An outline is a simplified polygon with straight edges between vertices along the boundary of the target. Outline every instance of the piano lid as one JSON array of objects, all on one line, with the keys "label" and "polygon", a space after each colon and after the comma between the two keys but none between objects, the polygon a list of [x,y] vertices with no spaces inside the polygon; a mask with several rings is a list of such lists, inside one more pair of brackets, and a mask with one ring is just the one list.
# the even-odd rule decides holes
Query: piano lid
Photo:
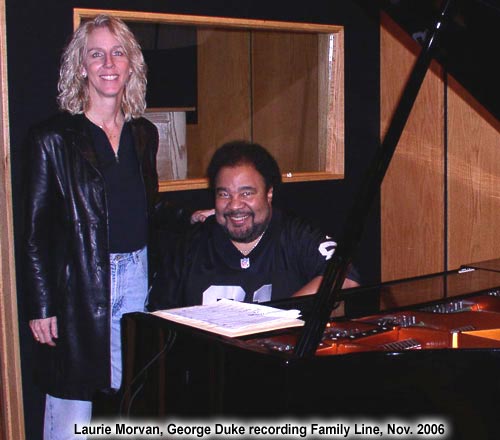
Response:
[{"label": "piano lid", "polygon": [[300,358],[314,355],[332,311],[341,296],[341,291],[348,267],[359,244],[366,221],[373,202],[377,195],[417,96],[431,61],[437,52],[438,41],[456,10],[457,0],[444,0],[434,22],[432,29],[425,35],[424,46],[417,59],[400,99],[381,145],[371,162],[364,179],[354,200],[354,204],[349,214],[335,252],[327,267],[321,284],[314,298],[312,311],[296,344],[294,355]]}]

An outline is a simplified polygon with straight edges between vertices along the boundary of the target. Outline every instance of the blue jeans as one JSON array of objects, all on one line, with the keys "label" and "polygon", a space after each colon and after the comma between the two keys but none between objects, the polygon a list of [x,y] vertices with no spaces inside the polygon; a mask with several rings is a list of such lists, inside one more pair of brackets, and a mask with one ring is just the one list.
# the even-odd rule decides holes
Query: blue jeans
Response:
[{"label": "blue jeans", "polygon": [[74,423],[80,426],[89,424],[91,419],[92,411],[92,402],[88,401],[61,399],[47,394],[45,405],[44,427],[43,440],[61,440],[86,439],[86,435],[74,435]]},{"label": "blue jeans", "polygon": [[[122,365],[121,332],[120,323],[122,315],[126,313],[145,310],[145,303],[147,298],[148,286],[147,247],[130,253],[110,254],[111,288],[111,332],[110,345],[111,367],[111,388],[120,389],[122,376]],[[91,420],[92,408],[92,402],[88,401],[61,399],[46,394],[45,418],[44,423],[44,440],[63,440],[84,439],[86,436],[74,436],[74,423],[89,425]]]},{"label": "blue jeans", "polygon": [[124,254],[110,254],[111,274],[111,388],[120,389],[122,378],[121,320],[122,315],[131,312],[144,311],[148,290],[148,278],[147,249],[143,248],[142,250]]}]

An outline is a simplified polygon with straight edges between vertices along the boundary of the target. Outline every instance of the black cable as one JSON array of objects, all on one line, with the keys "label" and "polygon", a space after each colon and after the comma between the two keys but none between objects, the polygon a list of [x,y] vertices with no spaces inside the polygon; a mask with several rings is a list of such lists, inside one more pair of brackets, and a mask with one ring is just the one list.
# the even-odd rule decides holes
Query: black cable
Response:
[{"label": "black cable", "polygon": [[171,349],[176,339],[176,332],[169,330],[167,340],[165,344],[161,350],[150,359],[132,379],[128,385],[127,390],[123,392],[120,404],[119,415],[124,413],[125,396],[128,394],[126,393],[131,391],[132,386],[143,376],[143,381],[131,395],[126,411],[125,411],[127,418],[130,416],[130,411],[135,399],[140,391],[143,389],[146,378],[147,371],[160,357]]}]

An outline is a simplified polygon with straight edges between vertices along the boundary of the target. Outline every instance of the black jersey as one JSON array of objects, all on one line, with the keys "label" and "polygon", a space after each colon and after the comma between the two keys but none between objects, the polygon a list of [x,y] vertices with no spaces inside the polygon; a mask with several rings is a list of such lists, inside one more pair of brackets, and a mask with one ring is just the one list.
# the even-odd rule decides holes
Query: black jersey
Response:
[{"label": "black jersey", "polygon": [[336,243],[331,239],[305,221],[287,215],[274,208],[272,218],[269,225],[257,246],[245,257],[232,243],[226,231],[212,217],[199,224],[182,239],[178,251],[172,256],[167,256],[162,272],[157,276],[150,294],[149,305],[150,310],[164,309],[174,307],[213,303],[222,297],[247,302],[263,302],[289,297],[315,277],[323,274],[328,261],[335,249]]}]

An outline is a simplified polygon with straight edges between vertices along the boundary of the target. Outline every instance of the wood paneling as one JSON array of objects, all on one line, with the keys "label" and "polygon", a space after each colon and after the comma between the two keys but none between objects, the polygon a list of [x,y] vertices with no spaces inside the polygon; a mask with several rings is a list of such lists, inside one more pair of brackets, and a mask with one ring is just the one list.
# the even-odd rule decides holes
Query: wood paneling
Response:
[{"label": "wood paneling", "polygon": [[9,140],[8,103],[7,74],[7,55],[5,13],[5,2],[1,0],[0,5],[0,148],[1,155],[0,172],[0,440],[25,439],[21,382],[21,373],[19,347],[18,320],[16,294],[12,210],[12,199]]},{"label": "wood paneling", "polygon": [[[448,76],[446,84],[442,81],[441,67],[434,63],[427,75],[382,187],[381,225],[382,231],[382,279],[387,280],[455,269],[464,264],[500,257],[500,229],[498,225],[500,206],[500,122],[492,117],[453,77]],[[417,44],[384,16],[381,31],[381,87],[382,131],[386,130],[403,84],[414,62]],[[442,169],[446,158],[446,170]]]},{"label": "wood paneling", "polygon": [[253,105],[253,139],[265,146],[279,158],[282,172],[303,172],[320,169],[320,163],[318,147],[318,40],[317,34],[259,32],[253,34],[252,53]]},{"label": "wood paneling", "polygon": [[462,264],[489,259],[498,258],[500,253],[500,122],[492,118],[457,82],[450,78],[448,82],[448,172],[449,200],[449,269],[457,268]]},{"label": "wood paneling", "polygon": [[187,134],[188,164],[188,177],[195,177],[203,176],[207,165],[216,148],[223,143],[233,139],[249,139],[251,135],[250,128],[250,60],[249,55],[250,45],[248,32],[236,30],[198,30],[199,49],[198,54],[198,121],[197,125],[188,125]]},{"label": "wood paneling", "polygon": [[343,177],[344,173],[344,161],[345,157],[344,150],[345,141],[344,106],[344,87],[339,85],[343,85],[345,80],[344,69],[344,34],[343,30],[335,34],[324,34],[319,36],[319,44],[318,67],[319,71],[318,98],[319,119],[318,130],[319,169]]},{"label": "wood paneling", "polygon": [[[381,276],[384,281],[436,272],[444,269],[444,125],[443,116],[444,112],[443,89],[440,69],[435,63],[427,74],[382,185],[381,202],[381,247],[382,251]],[[387,129],[400,96],[417,55],[416,51],[417,45],[388,18],[383,15],[381,33],[381,123],[382,137]]]},{"label": "wood paneling", "polygon": [[[277,158],[286,180],[318,180],[342,177],[344,167],[343,160],[344,129],[343,106],[344,101],[343,88],[338,84],[343,84],[343,33],[318,35],[314,33],[223,30],[198,30],[198,123],[187,125],[188,175],[190,181],[201,188],[206,182],[195,177],[204,175],[205,169],[215,149],[223,143],[235,139],[250,139],[263,145]],[[172,182],[176,189],[182,189],[183,182]]]}]

